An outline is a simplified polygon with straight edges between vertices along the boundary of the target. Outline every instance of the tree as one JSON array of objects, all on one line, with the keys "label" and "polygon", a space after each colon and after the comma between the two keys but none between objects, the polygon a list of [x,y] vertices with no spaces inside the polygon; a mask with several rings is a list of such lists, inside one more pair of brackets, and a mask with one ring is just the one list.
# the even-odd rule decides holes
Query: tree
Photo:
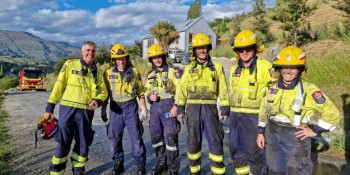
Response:
[{"label": "tree", "polygon": [[195,0],[195,1],[190,7],[187,15],[187,19],[189,20],[197,18],[201,16],[202,15],[202,11],[201,0]]},{"label": "tree", "polygon": [[229,30],[229,28],[227,26],[227,22],[229,22],[229,19],[225,17],[225,18],[221,19],[223,18],[218,18],[214,19],[214,22],[209,22],[210,27],[211,27],[216,34],[218,38],[223,34]]},{"label": "tree", "polygon": [[129,54],[131,59],[142,58],[142,40],[135,40],[134,43],[134,45],[128,47]]},{"label": "tree", "polygon": [[169,50],[169,45],[177,39],[179,38],[179,34],[176,30],[176,27],[172,24],[169,22],[165,21],[161,21],[159,22],[149,30],[150,34],[159,41],[160,45],[164,48],[165,52]]},{"label": "tree", "polygon": [[105,62],[109,62],[110,57],[110,53],[108,48],[107,50],[106,44],[105,46],[104,42],[100,48],[98,48],[97,53],[95,59],[96,62],[100,64],[104,64]]},{"label": "tree", "polygon": [[254,29],[255,33],[259,33],[260,37],[259,35],[258,45],[260,45],[263,43],[271,42],[273,40],[273,36],[272,35],[269,31],[270,24],[265,20],[265,14],[266,14],[264,1],[262,0],[256,0],[254,5],[253,6],[253,11],[252,13],[255,18],[255,19],[253,22]]},{"label": "tree", "polygon": [[288,44],[292,44],[298,46],[302,45],[303,44],[307,41],[313,40],[312,39],[311,29],[310,31],[309,29],[310,25],[307,23],[306,18],[311,15],[314,10],[317,7],[313,6],[310,6],[306,5],[307,0],[283,0],[286,2],[282,3],[278,3],[277,1],[277,12],[276,19],[283,23],[280,27],[280,28],[285,31],[284,34],[285,39],[287,43]]}]

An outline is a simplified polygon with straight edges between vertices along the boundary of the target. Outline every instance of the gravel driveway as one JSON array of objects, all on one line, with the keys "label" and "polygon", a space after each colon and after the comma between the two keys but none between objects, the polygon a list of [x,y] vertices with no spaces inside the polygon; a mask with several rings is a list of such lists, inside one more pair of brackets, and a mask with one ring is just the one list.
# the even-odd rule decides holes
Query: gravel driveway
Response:
[{"label": "gravel driveway", "polygon": [[[7,127],[11,136],[11,142],[15,150],[10,157],[10,164],[12,167],[11,174],[16,175],[26,174],[31,175],[48,174],[49,170],[48,168],[57,144],[54,140],[39,140],[37,149],[35,148],[34,139],[34,133],[36,129],[36,125],[43,115],[50,92],[17,92],[5,95],[4,109],[9,115],[6,122]],[[109,143],[105,130],[105,124],[100,118],[100,109],[96,110],[93,122],[93,128],[96,132],[93,143],[90,148],[89,159],[86,165],[86,175],[110,174],[114,163],[110,158]],[[189,174],[188,163],[186,152],[186,127],[182,125],[182,130],[179,135],[180,145],[180,155],[181,165],[179,174]],[[150,140],[150,135],[148,121],[143,122],[145,132],[143,136],[147,151],[147,165],[146,167],[148,174],[156,163],[155,156],[153,152]],[[133,174],[137,170],[132,155],[128,133],[125,129],[124,145],[125,153],[125,163],[126,175]],[[208,149],[207,142],[203,140],[202,174],[209,174],[210,170],[208,158]],[[229,154],[227,138],[225,136],[225,164],[229,164]],[[72,174],[70,160],[67,164],[66,174]],[[233,169],[231,163],[227,167],[227,174],[233,174]],[[58,114],[58,110],[59,105],[57,105],[54,114]]]}]

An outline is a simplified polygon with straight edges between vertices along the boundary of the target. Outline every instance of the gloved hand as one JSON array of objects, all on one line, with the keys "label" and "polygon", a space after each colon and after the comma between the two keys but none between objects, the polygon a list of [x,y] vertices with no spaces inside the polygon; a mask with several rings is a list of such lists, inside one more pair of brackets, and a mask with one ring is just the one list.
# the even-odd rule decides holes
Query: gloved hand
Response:
[{"label": "gloved hand", "polygon": [[230,107],[228,106],[222,106],[220,111],[221,111],[219,118],[219,119],[223,124],[225,122],[228,117],[230,113]]},{"label": "gloved hand", "polygon": [[147,108],[145,107],[141,107],[141,112],[139,116],[140,121],[142,121],[146,119],[147,119],[147,113],[148,115]]},{"label": "gloved hand", "polygon": [[177,117],[177,120],[183,125],[185,125],[187,122],[187,115],[183,114],[179,114]]},{"label": "gloved hand", "polygon": [[101,119],[105,122],[107,122],[108,121],[106,109],[104,108],[102,108],[101,111]]},{"label": "gloved hand", "polygon": [[228,117],[229,116],[221,115],[220,114],[219,119],[223,124],[225,122]]},{"label": "gloved hand", "polygon": [[39,121],[37,125],[39,129],[40,128],[44,126],[42,125],[47,121],[53,117],[53,114],[48,112],[45,112],[44,115],[44,117]]},{"label": "gloved hand", "polygon": [[178,106],[177,108],[177,112],[178,116],[177,114],[177,119],[180,123],[184,125],[185,124],[187,123],[187,115],[185,115],[185,106]]}]

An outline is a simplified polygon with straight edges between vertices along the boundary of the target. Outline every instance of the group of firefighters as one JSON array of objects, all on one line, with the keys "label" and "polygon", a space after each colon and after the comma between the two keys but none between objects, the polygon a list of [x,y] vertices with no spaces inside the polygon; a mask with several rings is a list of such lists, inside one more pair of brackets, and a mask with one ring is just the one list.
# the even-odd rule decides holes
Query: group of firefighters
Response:
[{"label": "group of firefighters", "polygon": [[[296,174],[303,175],[312,173],[311,150],[311,138],[328,131],[332,131],[339,122],[339,112],[329,98],[314,85],[304,80],[303,74],[307,69],[305,52],[298,47],[290,46],[281,50],[272,64],[268,61],[256,55],[264,50],[264,45],[258,45],[256,36],[252,31],[242,30],[235,38],[232,48],[237,55],[237,60],[230,70],[228,85],[226,81],[222,64],[212,59],[209,54],[212,47],[210,39],[205,33],[198,33],[192,40],[193,55],[195,59],[186,65],[182,75],[166,63],[166,54],[158,43],[148,47],[148,58],[153,70],[148,74],[146,84],[142,84],[140,73],[133,67],[126,47],[121,44],[114,45],[111,49],[111,67],[104,72],[97,68],[94,61],[96,45],[92,41],[84,42],[81,51],[82,59],[65,61],[48,101],[44,118],[52,118],[55,105],[60,101],[59,120],[59,130],[55,138],[58,144],[50,165],[50,174],[64,174],[73,138],[75,143],[70,157],[74,174],[84,174],[89,148],[93,140],[94,132],[91,126],[95,108],[102,106],[101,118],[107,123],[107,135],[110,141],[111,156],[115,163],[111,174],[122,174],[124,170],[124,151],[122,145],[124,127],[128,130],[131,142],[131,147],[137,170],[136,174],[141,175],[146,174],[146,149],[142,138],[143,130],[142,121],[148,117],[146,101],[150,104],[150,113],[149,125],[152,146],[158,162],[150,173],[156,175],[163,174],[178,175],[180,166],[178,133],[181,129],[181,124],[187,124],[187,154],[190,174],[201,174],[201,149],[203,132],[208,142],[211,174],[225,174],[223,143],[224,135],[222,124],[226,119],[230,119],[229,145],[231,157],[236,174],[277,174]],[[310,127],[309,122],[315,111],[321,114],[315,126]],[[107,100],[110,105],[108,118],[106,113]],[[139,105],[142,110],[138,113]],[[218,100],[220,105],[218,110]]]}]

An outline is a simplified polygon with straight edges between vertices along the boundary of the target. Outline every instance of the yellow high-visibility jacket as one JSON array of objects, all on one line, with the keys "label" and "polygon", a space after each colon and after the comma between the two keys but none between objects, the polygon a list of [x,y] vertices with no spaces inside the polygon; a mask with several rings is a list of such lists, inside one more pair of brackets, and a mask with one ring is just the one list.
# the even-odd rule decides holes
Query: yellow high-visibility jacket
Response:
[{"label": "yellow high-visibility jacket", "polygon": [[[318,111],[320,113],[320,117],[317,123],[317,125],[326,130],[332,131],[340,121],[340,115],[338,110],[331,100],[327,96],[323,94],[319,88],[312,84],[302,79],[302,87],[300,87],[300,81],[294,89],[283,89],[279,88],[276,84],[268,89],[267,93],[264,97],[262,101],[259,113],[259,127],[265,127],[269,119],[273,120],[277,123],[282,125],[293,126],[306,126],[309,122],[314,113],[314,111]],[[299,89],[303,89],[301,100],[300,102],[296,103],[298,91]],[[292,107],[300,106],[300,111],[294,111]]]},{"label": "yellow high-visibility jacket", "polygon": [[101,69],[97,68],[97,73],[95,77],[89,68],[83,66],[80,59],[76,59],[72,60],[69,60],[65,62],[60,72],[56,82],[49,98],[48,102],[53,104],[57,104],[61,98],[60,104],[71,107],[84,109],[93,110],[88,104],[94,99],[98,99],[102,101],[106,99],[108,95],[103,78],[103,74]]},{"label": "yellow high-visibility jacket", "polygon": [[104,76],[105,80],[107,84],[107,88],[109,91],[110,96],[111,96],[113,101],[120,102],[126,102],[132,100],[136,98],[136,96],[140,97],[140,96],[144,95],[144,87],[141,80],[141,77],[137,69],[133,68],[129,68],[128,67],[123,77],[119,72],[118,72],[116,67],[113,67],[106,70]]},{"label": "yellow high-visibility jacket", "polygon": [[161,98],[159,99],[175,98],[176,87],[178,86],[178,83],[180,79],[180,75],[178,71],[173,68],[171,68],[167,65],[166,64],[161,72],[157,69],[154,70],[148,75],[147,80],[145,84],[145,91],[146,89],[145,96],[149,95],[153,92],[158,95],[157,96]]},{"label": "yellow high-visibility jacket", "polygon": [[229,94],[230,98],[230,111],[232,112],[243,113],[258,114],[262,98],[268,84],[272,79],[270,75],[272,68],[272,64],[268,61],[264,59],[260,58],[255,58],[251,66],[246,68],[239,66],[237,63],[231,67],[230,71],[229,84],[230,90]]},{"label": "yellow high-visibility jacket", "polygon": [[207,65],[203,65],[199,64],[196,60],[185,66],[184,72],[177,89],[176,94],[175,100],[179,106],[184,106],[187,104],[217,104],[217,98],[220,98],[220,106],[229,106],[228,93],[226,82],[221,63],[209,59]]}]

